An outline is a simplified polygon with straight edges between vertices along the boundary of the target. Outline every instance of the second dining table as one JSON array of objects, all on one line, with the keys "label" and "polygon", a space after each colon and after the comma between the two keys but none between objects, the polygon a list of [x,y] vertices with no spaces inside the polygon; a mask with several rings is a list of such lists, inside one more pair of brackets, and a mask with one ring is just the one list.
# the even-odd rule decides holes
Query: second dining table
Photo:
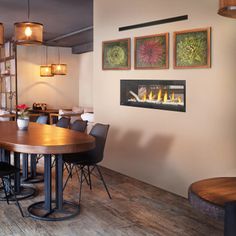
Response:
[{"label": "second dining table", "polygon": [[[65,220],[79,214],[80,206],[76,203],[63,200],[63,160],[62,155],[69,153],[77,153],[87,151],[93,149],[95,146],[95,138],[87,134],[63,128],[31,122],[30,123],[27,131],[18,130],[16,122],[12,121],[0,122],[0,148],[9,151],[14,152],[14,158],[15,164],[18,168],[20,164],[20,153],[35,154],[43,154],[44,158],[44,201],[36,202],[29,206],[28,210],[31,217],[42,220],[53,221]],[[52,198],[52,172],[51,163],[52,155],[54,155],[56,164],[55,169],[55,199]],[[18,179],[15,184],[20,184]]]}]

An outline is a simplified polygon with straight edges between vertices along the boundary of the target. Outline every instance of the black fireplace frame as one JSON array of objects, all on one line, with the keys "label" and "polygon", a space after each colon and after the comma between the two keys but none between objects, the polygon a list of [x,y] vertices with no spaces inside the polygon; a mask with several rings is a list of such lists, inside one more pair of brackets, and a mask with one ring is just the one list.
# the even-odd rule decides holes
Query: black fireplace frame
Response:
[{"label": "black fireplace frame", "polygon": [[[120,105],[125,106],[137,107],[142,108],[147,108],[164,110],[182,112],[186,112],[186,81],[184,80],[120,80]],[[134,90],[135,91],[137,90],[139,85],[145,85],[149,86],[154,85],[160,85],[164,86],[173,85],[183,85],[184,87],[184,93],[183,91],[184,99],[184,106],[176,105],[163,104],[145,103],[140,103],[129,101],[125,98],[127,98],[127,92],[126,87],[128,86]]]}]

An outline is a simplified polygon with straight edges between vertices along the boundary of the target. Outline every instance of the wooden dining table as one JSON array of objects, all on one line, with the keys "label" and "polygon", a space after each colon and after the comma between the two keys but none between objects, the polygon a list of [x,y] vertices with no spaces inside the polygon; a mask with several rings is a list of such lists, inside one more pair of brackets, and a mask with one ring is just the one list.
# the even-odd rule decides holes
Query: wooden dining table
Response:
[{"label": "wooden dining table", "polygon": [[[95,146],[95,138],[87,134],[63,128],[31,122],[30,123],[27,131],[18,130],[16,122],[12,121],[0,122],[0,148],[9,151],[14,152],[14,161],[16,166],[19,167],[20,163],[20,153],[26,154],[43,154],[44,158],[44,201],[40,201],[32,204],[27,208],[31,217],[38,219],[50,221],[55,221],[64,220],[73,217],[79,213],[80,207],[78,203],[69,202],[63,199],[63,154],[84,152],[93,149]],[[55,169],[55,199],[52,199],[52,171],[51,164],[52,155],[54,155],[56,164]],[[17,176],[16,189],[19,188],[20,183],[19,176]]]}]

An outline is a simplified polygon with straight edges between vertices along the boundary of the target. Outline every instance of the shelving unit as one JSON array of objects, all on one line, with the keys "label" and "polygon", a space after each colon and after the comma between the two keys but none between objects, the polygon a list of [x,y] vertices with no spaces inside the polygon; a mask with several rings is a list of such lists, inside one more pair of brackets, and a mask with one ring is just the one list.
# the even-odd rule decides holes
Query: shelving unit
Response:
[{"label": "shelving unit", "polygon": [[16,67],[17,69],[16,51],[15,44],[11,41],[7,41],[4,45],[0,50],[0,109],[12,113],[16,106],[17,102],[17,78]]}]

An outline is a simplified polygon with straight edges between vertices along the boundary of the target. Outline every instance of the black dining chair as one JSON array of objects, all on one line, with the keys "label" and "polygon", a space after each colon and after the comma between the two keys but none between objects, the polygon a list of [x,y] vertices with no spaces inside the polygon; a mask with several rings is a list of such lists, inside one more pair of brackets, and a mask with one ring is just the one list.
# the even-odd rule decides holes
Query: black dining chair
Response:
[{"label": "black dining chair", "polygon": [[21,170],[16,167],[11,165],[6,162],[0,162],[0,176],[2,187],[3,188],[7,203],[8,205],[9,203],[9,195],[11,195],[13,196],[17,206],[18,206],[19,209],[22,216],[23,218],[24,216],[24,215],[21,207],[16,196],[14,188],[11,183],[11,176],[15,175],[15,174]]},{"label": "black dining chair", "polygon": [[79,120],[75,120],[71,126],[70,127],[71,130],[73,130],[81,132],[85,132],[87,127],[87,121]]},{"label": "black dining chair", "polygon": [[65,128],[69,128],[70,123],[70,119],[65,117],[61,117],[56,124],[57,127]]},{"label": "black dining chair", "polygon": [[[70,125],[70,129],[76,131],[81,132],[85,132],[87,127],[87,121],[79,120],[75,120],[71,126]],[[72,175],[70,173],[71,171],[69,170],[73,167],[72,166],[66,163],[65,162],[65,167],[67,170],[69,174],[69,178],[70,176],[72,179]]]},{"label": "black dining chair", "polygon": [[89,151],[73,154],[64,154],[63,157],[63,161],[71,166],[70,171],[70,172],[64,185],[64,190],[66,186],[69,178],[73,175],[73,170],[75,167],[76,171],[80,171],[80,189],[79,202],[81,201],[82,185],[84,181],[85,180],[90,187],[91,190],[92,188],[91,176],[92,174],[98,177],[94,173],[95,168],[103,184],[110,199],[111,199],[111,196],[105,182],[99,166],[97,165],[103,160],[104,154],[104,150],[108,132],[109,128],[109,125],[106,125],[98,123],[94,125],[89,134],[93,136],[95,139],[95,144],[96,144],[95,148]]},{"label": "black dining chair", "polygon": [[41,115],[37,118],[36,123],[43,124],[47,124],[48,118],[49,117],[45,115]]}]

